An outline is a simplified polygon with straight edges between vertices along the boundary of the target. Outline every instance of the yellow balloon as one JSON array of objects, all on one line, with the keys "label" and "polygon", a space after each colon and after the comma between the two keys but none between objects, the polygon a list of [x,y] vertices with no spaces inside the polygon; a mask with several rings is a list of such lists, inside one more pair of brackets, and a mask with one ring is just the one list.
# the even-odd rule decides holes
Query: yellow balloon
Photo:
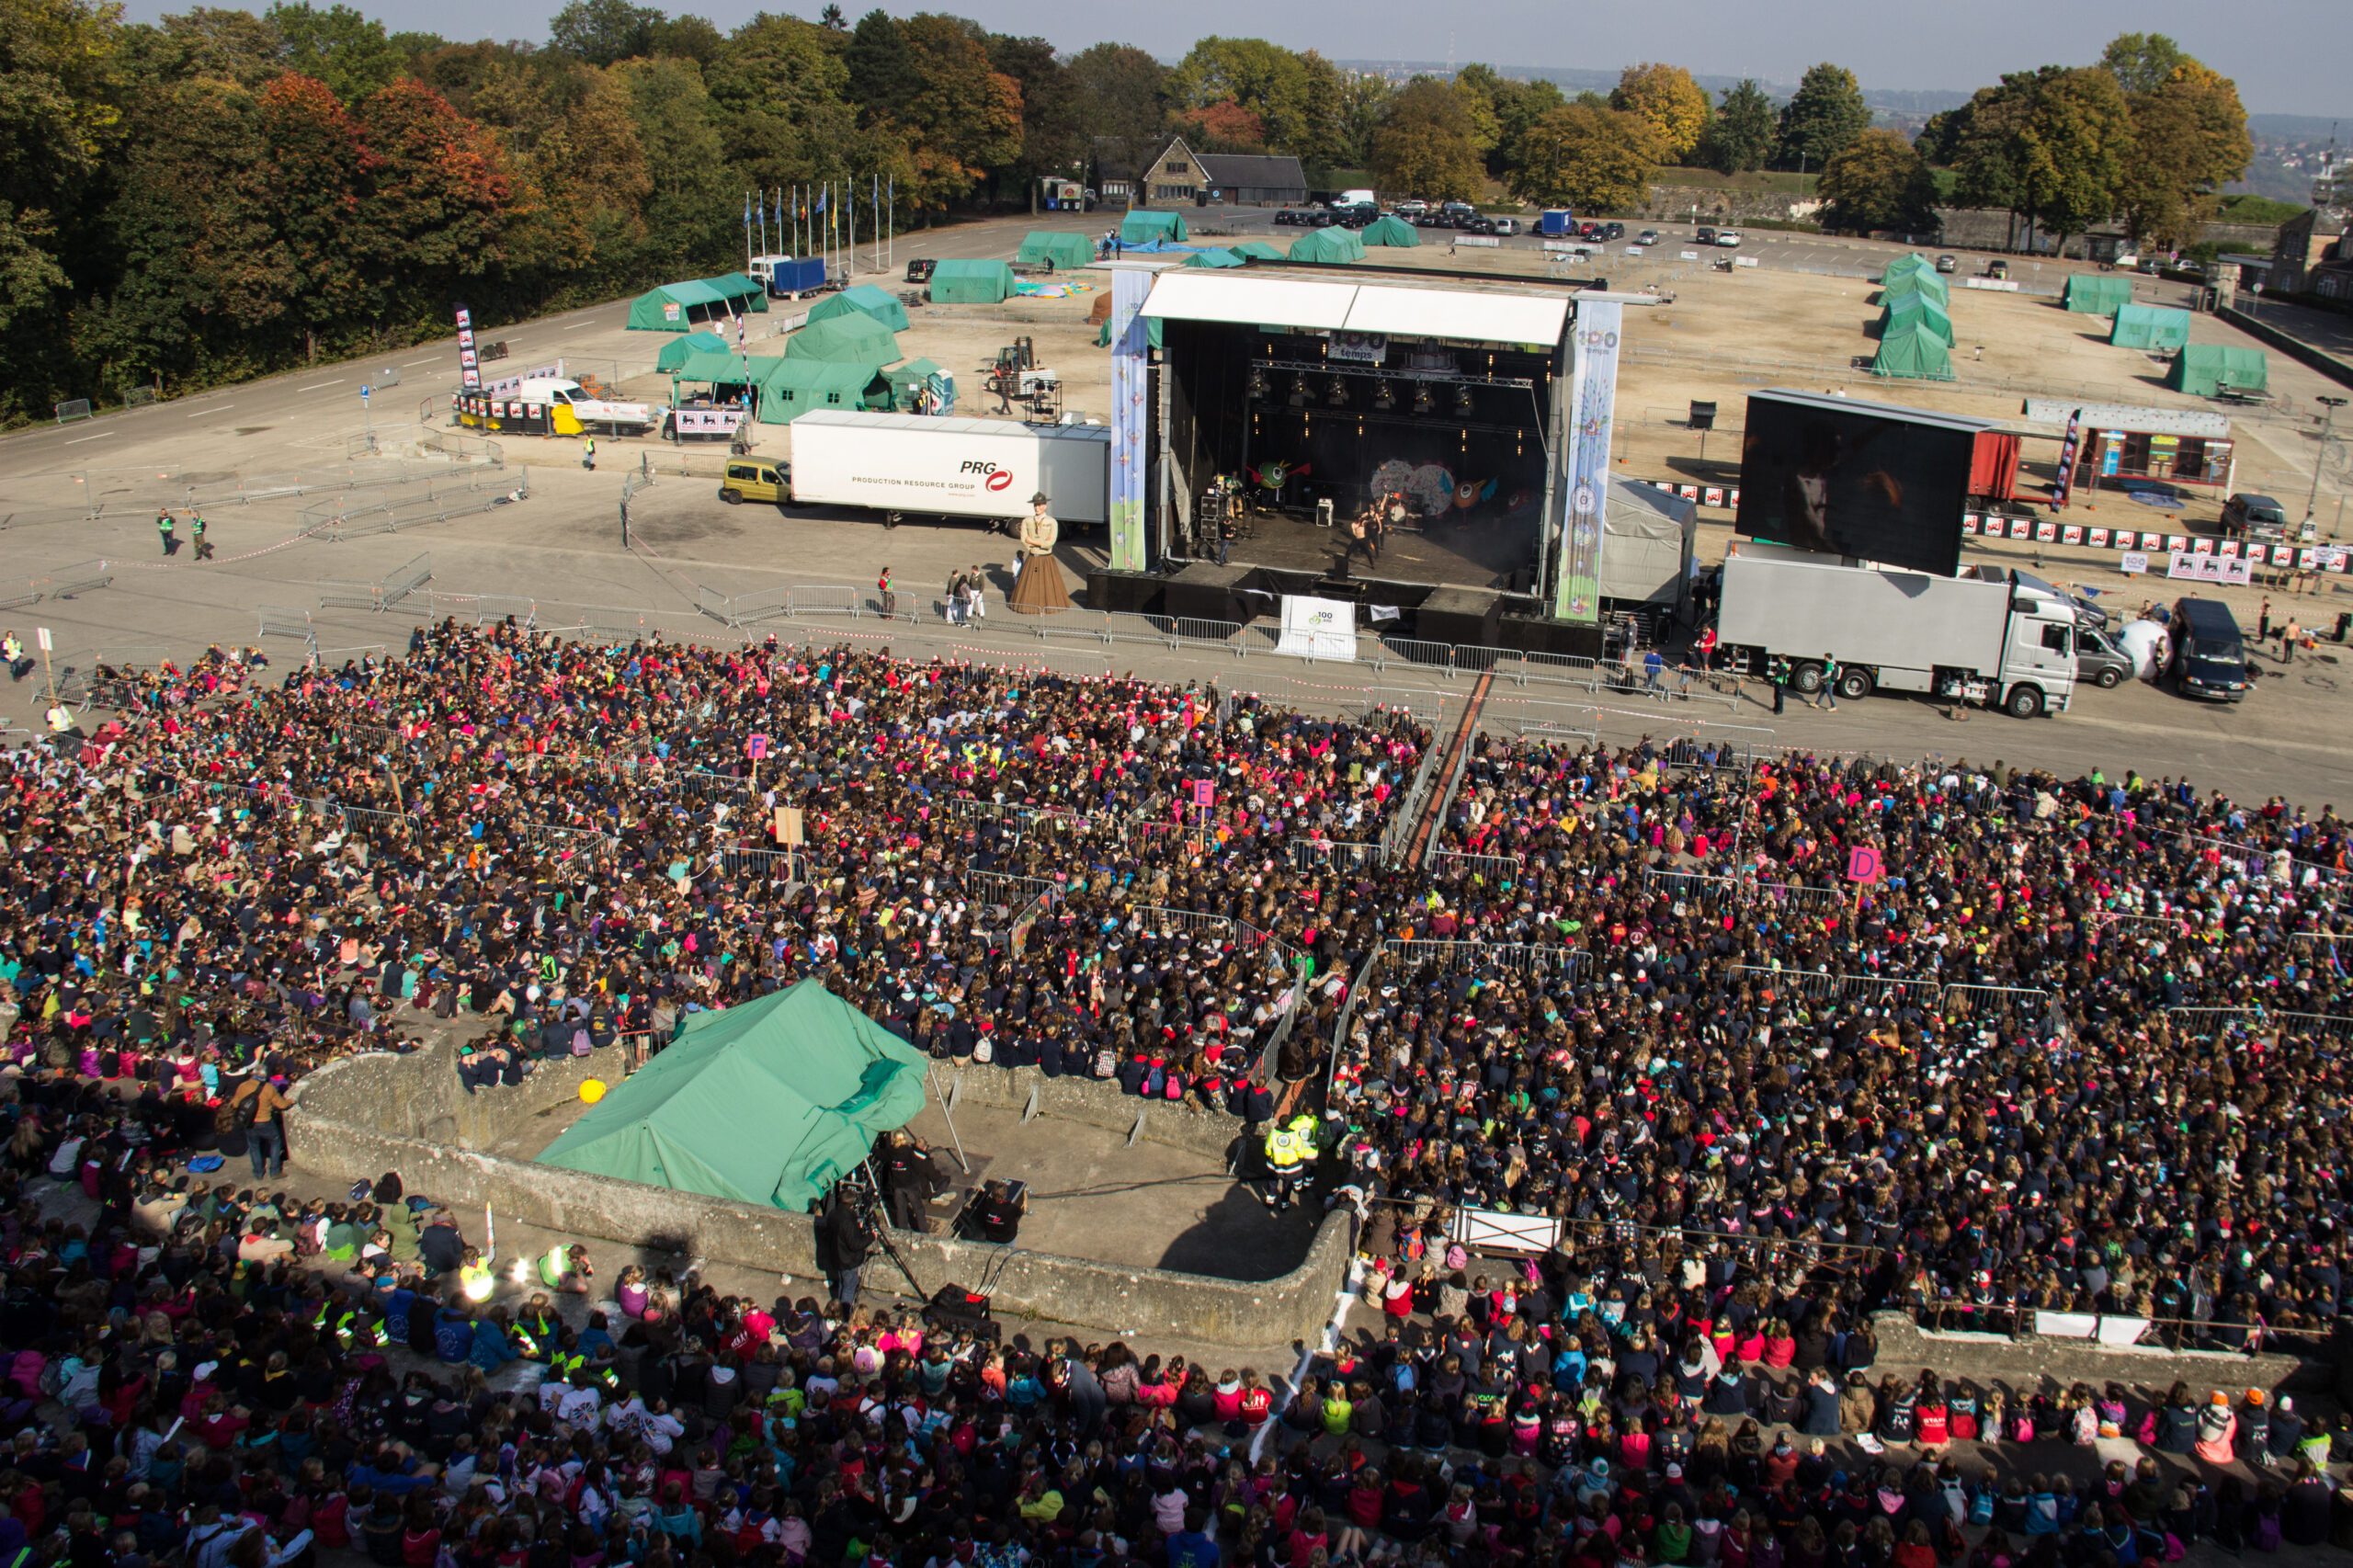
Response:
[{"label": "yellow balloon", "polygon": [[592,1105],[601,1100],[607,1093],[607,1086],[601,1080],[588,1079],[582,1084],[579,1090],[579,1097],[585,1102]]}]

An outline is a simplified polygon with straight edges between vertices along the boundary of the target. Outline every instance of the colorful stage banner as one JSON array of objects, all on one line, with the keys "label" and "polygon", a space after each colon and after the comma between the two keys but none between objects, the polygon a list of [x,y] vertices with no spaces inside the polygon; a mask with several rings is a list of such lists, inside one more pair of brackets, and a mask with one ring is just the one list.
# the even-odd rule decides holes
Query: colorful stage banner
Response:
[{"label": "colorful stage banner", "polygon": [[1573,361],[1567,403],[1567,469],[1557,490],[1558,519],[1548,519],[1559,549],[1553,613],[1561,619],[1592,625],[1599,617],[1598,569],[1609,481],[1615,393],[1624,307],[1617,301],[1578,301],[1572,331]]},{"label": "colorful stage banner", "polygon": [[1144,517],[1149,423],[1153,415],[1148,376],[1148,322],[1140,315],[1154,274],[1140,269],[1123,269],[1114,272],[1110,320],[1113,346],[1113,408],[1109,513],[1110,569],[1137,573],[1148,571]]}]

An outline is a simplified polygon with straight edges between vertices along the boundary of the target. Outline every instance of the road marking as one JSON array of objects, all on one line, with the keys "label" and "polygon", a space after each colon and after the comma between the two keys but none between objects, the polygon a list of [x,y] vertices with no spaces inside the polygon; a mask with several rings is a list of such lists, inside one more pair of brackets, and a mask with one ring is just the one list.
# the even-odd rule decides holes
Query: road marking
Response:
[{"label": "road marking", "polygon": [[598,324],[593,322],[585,322],[561,329],[565,332],[579,330]]},{"label": "road marking", "polygon": [[405,362],[402,368],[409,368],[434,363],[438,360],[438,355],[414,361]]},{"label": "road marking", "polygon": [[299,392],[306,392],[337,385],[344,384],[344,379],[337,379],[327,382],[318,383],[298,389]]},{"label": "road marking", "polygon": [[107,430],[92,435],[75,438],[63,443],[67,445],[78,444],[108,437],[119,432],[112,430]]},{"label": "road marking", "polygon": [[233,403],[225,403],[221,404],[211,405],[188,413],[186,417],[192,418],[199,417],[210,413],[223,411],[233,407]]}]

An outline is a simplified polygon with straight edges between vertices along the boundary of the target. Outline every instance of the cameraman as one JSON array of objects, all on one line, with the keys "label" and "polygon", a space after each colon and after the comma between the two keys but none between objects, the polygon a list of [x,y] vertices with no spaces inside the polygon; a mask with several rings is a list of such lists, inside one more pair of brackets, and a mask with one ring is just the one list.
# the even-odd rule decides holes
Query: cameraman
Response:
[{"label": "cameraman", "polygon": [[876,1234],[853,1195],[845,1190],[845,1184],[836,1183],[831,1193],[818,1232],[822,1243],[820,1263],[829,1270],[834,1296],[847,1309],[856,1305],[860,1286],[860,1268],[871,1255]]}]

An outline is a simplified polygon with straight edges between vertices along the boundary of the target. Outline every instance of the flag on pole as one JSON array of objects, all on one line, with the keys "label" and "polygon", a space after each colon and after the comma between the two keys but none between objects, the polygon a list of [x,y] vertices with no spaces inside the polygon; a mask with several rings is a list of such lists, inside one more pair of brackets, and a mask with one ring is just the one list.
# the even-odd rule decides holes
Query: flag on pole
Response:
[{"label": "flag on pole", "polygon": [[827,186],[820,188],[816,202],[815,210],[819,213],[824,213],[826,209],[826,199],[829,187],[829,181]]}]

